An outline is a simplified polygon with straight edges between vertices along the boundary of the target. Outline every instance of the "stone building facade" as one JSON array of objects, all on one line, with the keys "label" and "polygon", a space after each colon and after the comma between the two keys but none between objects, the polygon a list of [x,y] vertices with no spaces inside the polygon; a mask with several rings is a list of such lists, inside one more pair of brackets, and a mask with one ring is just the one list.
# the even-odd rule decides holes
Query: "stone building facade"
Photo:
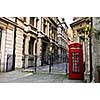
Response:
[{"label": "stone building facade", "polygon": [[[85,17],[85,18],[83,17],[79,18],[81,17],[76,17],[75,16],[74,21],[76,20],[76,22],[72,23],[71,26],[73,30],[73,31],[77,30],[78,36],[79,39],[80,37],[80,41],[78,38],[77,40],[83,44],[83,55],[85,56],[83,56],[85,64],[85,65],[84,80],[85,78],[86,82],[90,82],[91,79],[91,82],[100,82],[100,17]],[[85,33],[81,31],[83,25],[83,29],[85,25],[86,26],[87,25],[89,26],[91,31],[88,33],[91,33],[86,36],[84,36]],[[91,48],[90,45],[90,37],[87,36],[90,35],[91,35]],[[90,59],[90,52],[92,56],[91,57]],[[91,63],[90,65],[90,60],[92,60]],[[85,37],[85,41],[84,39],[83,37]],[[77,26],[76,30],[75,28]],[[76,25],[74,24],[78,24]]]},{"label": "stone building facade", "polygon": [[[13,38],[14,26],[11,24],[6,23],[3,19],[1,22],[0,20],[0,35],[1,33],[0,38],[0,71],[5,71],[6,69],[6,65],[7,55],[9,55],[9,56],[13,54]],[[8,38],[9,36],[9,40]]]},{"label": "stone building facade", "polygon": [[83,55],[84,69],[84,79],[86,82],[90,82],[90,39],[89,41],[90,38],[88,36],[87,37],[83,31],[85,26],[86,27],[88,24],[90,28],[90,26],[89,21],[90,23],[90,18],[88,17],[75,17],[73,18],[74,20],[72,21],[75,21],[71,24],[70,25],[73,31],[73,40],[74,42],[78,42],[82,44],[83,46]]},{"label": "stone building facade", "polygon": [[68,27],[63,18],[59,18],[58,21],[58,26],[59,24],[58,29],[58,37],[57,35],[58,39],[58,52],[59,58],[59,62],[65,62],[66,60],[66,55],[68,52],[68,34],[67,33]]},{"label": "stone building facade", "polygon": [[[57,60],[58,56],[58,50],[59,46],[58,33],[58,23],[62,25],[62,23],[60,23],[58,17],[0,17],[0,70],[1,72],[5,71],[9,71],[13,69],[22,68],[26,68],[34,66],[37,64],[37,66],[45,65],[48,64],[49,54],[52,54],[54,63],[60,62]],[[63,27],[64,32],[59,34],[63,34],[65,36],[62,42],[62,45],[65,51],[63,52],[66,52],[67,38],[66,39],[67,24],[64,23],[66,27]],[[15,58],[15,63],[13,63],[14,59],[12,58]],[[63,37],[62,35],[61,37]],[[61,28],[62,30],[62,27]]]},{"label": "stone building facade", "polygon": [[73,35],[74,37],[74,35],[73,31],[70,27],[67,32],[68,36],[68,44],[70,44],[74,42]]},{"label": "stone building facade", "polygon": [[93,71],[92,72],[93,76],[92,74],[93,77],[92,82],[100,82],[100,17],[94,17],[92,18],[93,24],[93,26],[92,31],[93,29],[92,34],[92,65]]}]

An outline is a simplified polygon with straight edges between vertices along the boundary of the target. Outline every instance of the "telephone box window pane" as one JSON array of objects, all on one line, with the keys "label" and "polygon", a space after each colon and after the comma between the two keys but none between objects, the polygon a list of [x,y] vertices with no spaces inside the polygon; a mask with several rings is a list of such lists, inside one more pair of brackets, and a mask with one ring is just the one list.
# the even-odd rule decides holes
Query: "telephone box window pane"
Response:
[{"label": "telephone box window pane", "polygon": [[73,52],[72,55],[72,64],[73,62],[72,67],[72,72],[75,73],[80,72],[80,62],[79,64],[80,60],[79,62],[80,54],[80,53]]}]

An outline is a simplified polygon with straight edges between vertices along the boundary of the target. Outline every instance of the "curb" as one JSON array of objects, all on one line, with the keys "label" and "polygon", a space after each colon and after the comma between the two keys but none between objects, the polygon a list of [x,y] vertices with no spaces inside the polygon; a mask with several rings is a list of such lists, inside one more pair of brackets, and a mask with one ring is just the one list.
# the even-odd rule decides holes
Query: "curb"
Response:
[{"label": "curb", "polygon": [[35,72],[31,69],[22,69],[21,72]]}]

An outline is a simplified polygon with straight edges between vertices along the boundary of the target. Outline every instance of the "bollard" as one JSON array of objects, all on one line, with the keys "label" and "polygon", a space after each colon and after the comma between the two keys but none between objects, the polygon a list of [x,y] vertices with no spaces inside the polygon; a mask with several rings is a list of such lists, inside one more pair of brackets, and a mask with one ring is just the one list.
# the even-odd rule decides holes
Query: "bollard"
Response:
[{"label": "bollard", "polygon": [[36,71],[37,63],[36,65],[37,61],[37,56],[35,56],[35,73]]},{"label": "bollard", "polygon": [[68,58],[66,53],[66,75],[67,73],[67,69],[68,65],[67,67]]},{"label": "bollard", "polygon": [[67,73],[67,62],[66,64],[66,75]]},{"label": "bollard", "polygon": [[49,72],[51,72],[51,63],[49,66]]},{"label": "bollard", "polygon": [[51,72],[51,54],[50,56],[50,61],[49,68],[49,72]]}]

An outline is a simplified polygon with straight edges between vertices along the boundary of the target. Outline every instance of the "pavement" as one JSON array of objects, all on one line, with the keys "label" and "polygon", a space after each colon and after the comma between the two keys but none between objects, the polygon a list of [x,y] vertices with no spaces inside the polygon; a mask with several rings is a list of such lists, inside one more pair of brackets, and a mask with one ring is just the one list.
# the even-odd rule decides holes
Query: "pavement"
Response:
[{"label": "pavement", "polygon": [[0,73],[0,83],[85,83],[81,80],[70,80],[69,81],[68,76],[65,72],[66,64],[64,63],[60,64],[54,64],[52,68],[51,73],[49,71],[49,65],[45,66],[37,67],[37,71],[35,74],[34,69],[35,68],[21,69],[17,69],[13,71],[2,73]]}]

